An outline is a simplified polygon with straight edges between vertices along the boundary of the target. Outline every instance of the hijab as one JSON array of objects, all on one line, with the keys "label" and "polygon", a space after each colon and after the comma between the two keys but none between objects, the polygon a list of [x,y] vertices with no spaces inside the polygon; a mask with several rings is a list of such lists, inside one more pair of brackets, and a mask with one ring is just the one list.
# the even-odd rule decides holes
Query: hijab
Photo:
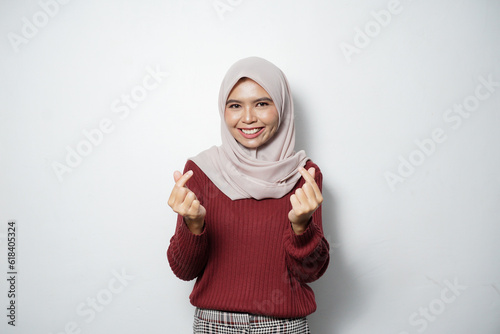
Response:
[{"label": "hijab", "polygon": [[[219,93],[219,111],[221,119],[221,129],[222,145],[209,148],[191,159],[224,194],[233,200],[248,198],[253,198],[258,200],[266,198],[281,198],[291,191],[301,176],[297,168],[304,166],[308,158],[303,150],[294,152],[295,140],[294,113],[293,102],[288,82],[283,72],[271,62],[258,57],[249,57],[238,61],[230,67],[222,82]],[[227,99],[233,87],[240,79],[245,77],[253,80],[266,90],[276,106],[279,115],[278,130],[267,142],[256,148],[247,148],[239,143],[231,134],[225,122],[224,113]]]}]

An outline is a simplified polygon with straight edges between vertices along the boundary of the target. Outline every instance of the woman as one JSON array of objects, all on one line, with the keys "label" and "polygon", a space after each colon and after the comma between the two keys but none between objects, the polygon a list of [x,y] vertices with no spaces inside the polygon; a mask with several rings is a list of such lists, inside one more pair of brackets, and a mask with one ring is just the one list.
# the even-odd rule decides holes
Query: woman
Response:
[{"label": "woman", "polygon": [[323,235],[321,213],[322,193],[322,175],[319,169],[306,155],[304,151],[295,152],[294,115],[292,98],[286,77],[279,68],[262,58],[250,57],[236,62],[228,71],[221,85],[219,96],[219,108],[221,119],[222,146],[211,148],[188,160],[182,175],[178,170],[174,174],[175,185],[167,202],[178,215],[176,230],[167,252],[169,263],[175,275],[184,280],[197,279],[190,297],[191,302],[195,307],[194,333],[309,333],[306,317],[316,310],[314,293],[307,284],[319,278],[325,271],[329,262],[329,246]]}]

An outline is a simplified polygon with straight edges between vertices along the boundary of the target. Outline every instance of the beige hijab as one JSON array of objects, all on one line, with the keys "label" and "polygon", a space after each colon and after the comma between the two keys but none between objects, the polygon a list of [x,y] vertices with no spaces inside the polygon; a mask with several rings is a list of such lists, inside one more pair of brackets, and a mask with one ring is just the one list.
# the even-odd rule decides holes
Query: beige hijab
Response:
[{"label": "beige hijab", "polygon": [[[304,151],[294,152],[295,140],[294,111],[292,98],[287,79],[282,71],[272,63],[264,59],[256,57],[250,57],[238,61],[228,70],[221,85],[219,95],[219,109],[221,120],[222,145],[212,147],[191,158],[223,193],[233,200],[248,198],[260,199],[269,198],[280,198],[287,194],[294,186],[301,176],[297,167],[303,167],[308,159]],[[234,139],[226,125],[224,118],[225,105],[229,94],[234,85],[243,77],[251,78],[266,90],[275,104],[279,114],[279,128],[272,138],[262,146],[254,149],[246,148]]]}]

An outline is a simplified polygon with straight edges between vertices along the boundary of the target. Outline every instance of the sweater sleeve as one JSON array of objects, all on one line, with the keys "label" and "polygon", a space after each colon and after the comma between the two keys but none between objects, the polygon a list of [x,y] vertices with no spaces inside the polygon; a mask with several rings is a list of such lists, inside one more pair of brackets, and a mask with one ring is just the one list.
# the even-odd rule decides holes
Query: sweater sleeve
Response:
[{"label": "sweater sleeve", "polygon": [[[187,226],[182,216],[178,214],[175,232],[171,239],[167,252],[167,256],[171,269],[178,278],[188,281],[193,279],[200,275],[206,265],[208,258],[208,239],[205,227],[202,233],[198,235],[192,233]],[[191,178],[185,185],[196,194],[201,189],[199,174],[195,172]],[[184,173],[193,168],[193,163],[188,161],[184,169]]]},{"label": "sweater sleeve", "polygon": [[[321,205],[313,214],[305,231],[299,235],[295,234],[291,226],[286,231],[284,235],[284,244],[286,255],[286,263],[289,271],[299,282],[306,283],[313,282],[322,276],[328,267],[330,257],[329,254],[329,245],[323,234]],[[322,173],[316,165],[306,166],[306,168],[315,167],[316,171],[315,180],[322,191]]]}]

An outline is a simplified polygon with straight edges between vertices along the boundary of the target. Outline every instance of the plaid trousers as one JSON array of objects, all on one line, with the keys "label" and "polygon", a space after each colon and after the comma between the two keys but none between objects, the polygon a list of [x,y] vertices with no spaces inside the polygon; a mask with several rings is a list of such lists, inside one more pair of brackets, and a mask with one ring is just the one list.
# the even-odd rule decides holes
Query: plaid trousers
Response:
[{"label": "plaid trousers", "polygon": [[245,313],[234,313],[222,311],[204,309],[196,308],[194,317],[193,334],[310,334],[310,332],[306,318],[276,318],[258,315],[254,315]]}]

